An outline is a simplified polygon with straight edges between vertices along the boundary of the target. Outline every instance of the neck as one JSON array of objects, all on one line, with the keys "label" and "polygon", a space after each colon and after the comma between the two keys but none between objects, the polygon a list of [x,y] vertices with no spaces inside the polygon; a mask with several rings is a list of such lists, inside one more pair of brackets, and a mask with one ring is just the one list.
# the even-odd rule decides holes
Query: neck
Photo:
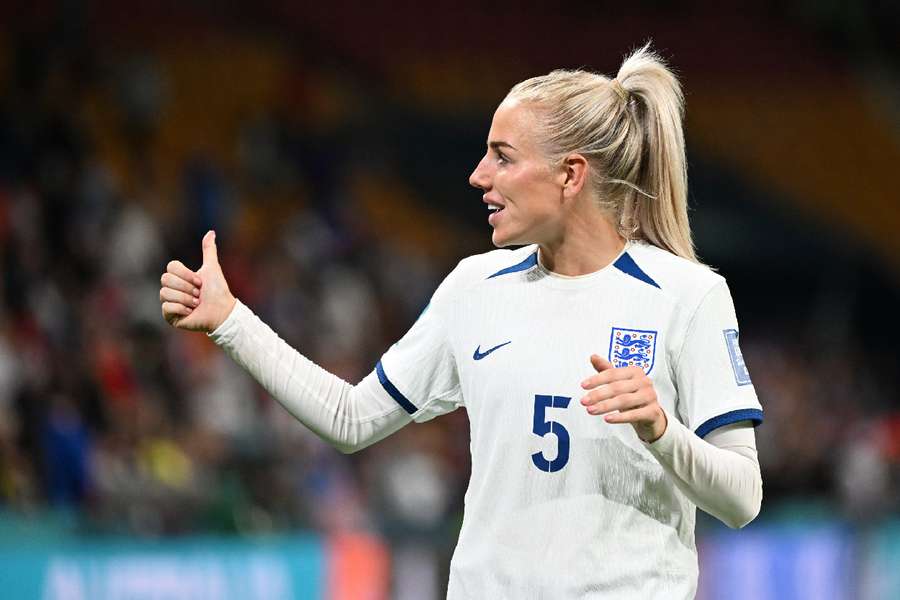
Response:
[{"label": "neck", "polygon": [[565,220],[562,233],[554,239],[540,243],[540,262],[547,269],[558,274],[568,276],[579,276],[595,272],[611,264],[622,251],[625,245],[625,241],[610,220],[592,203],[581,203],[581,210],[575,209]]}]

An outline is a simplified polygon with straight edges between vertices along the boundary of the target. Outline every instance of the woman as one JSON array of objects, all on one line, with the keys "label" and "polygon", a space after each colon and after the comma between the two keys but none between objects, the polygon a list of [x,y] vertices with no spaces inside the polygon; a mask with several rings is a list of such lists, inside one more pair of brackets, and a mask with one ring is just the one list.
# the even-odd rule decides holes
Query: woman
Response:
[{"label": "woman", "polygon": [[495,246],[525,245],[466,258],[441,284],[424,314],[363,381],[353,387],[313,364],[291,348],[230,294],[218,263],[213,232],[203,238],[204,265],[195,273],[176,261],[169,264],[160,294],[164,317],[177,328],[205,331],[304,424],[344,452],[362,449],[412,421],[424,421],[465,405],[471,424],[472,472],[459,542],[452,561],[448,598],[692,598],[696,590],[695,505],[733,527],[743,526],[758,514],[762,492],[752,427],[763,415],[739,351],[734,310],[725,280],[695,260],[688,222],[681,91],[678,81],[646,46],[625,60],[615,80],[583,71],[558,71],[517,84],[495,111],[486,152],[469,181],[484,192]]}]

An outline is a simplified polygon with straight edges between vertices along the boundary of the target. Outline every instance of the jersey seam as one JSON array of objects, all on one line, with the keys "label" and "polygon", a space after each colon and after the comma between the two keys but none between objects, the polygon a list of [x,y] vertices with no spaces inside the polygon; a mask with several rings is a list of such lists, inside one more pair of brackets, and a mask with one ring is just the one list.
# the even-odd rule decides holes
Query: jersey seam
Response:
[{"label": "jersey seam", "polygon": [[459,378],[459,371],[452,345],[449,337],[447,333],[448,329],[445,325],[443,317],[440,310],[435,311],[436,322],[440,328],[440,337],[443,341],[448,357],[456,372],[457,384],[445,392],[435,395],[427,399],[417,413],[417,414],[427,407],[442,399],[449,397],[460,389]]},{"label": "jersey seam", "polygon": [[678,352],[672,363],[673,369],[677,372],[679,367],[681,358],[684,352],[685,346],[701,308],[712,293],[718,286],[724,284],[724,281],[717,281],[706,291],[697,304],[685,329],[685,334],[683,338]]},{"label": "jersey seam", "polygon": [[[459,298],[464,294],[485,284],[491,280],[490,274],[496,270],[496,264],[488,269],[471,269],[473,273],[477,271],[478,275],[470,280],[461,282],[454,290],[451,290],[446,294],[448,302],[451,298]],[[469,256],[462,259],[454,271],[458,270],[462,263],[471,260],[476,259],[480,256],[485,256],[491,252],[478,255]],[[518,249],[509,251],[510,255],[514,255],[522,250],[526,248],[531,248],[533,252],[538,251],[532,247],[534,245],[529,245]],[[535,269],[537,264],[522,271],[516,272],[522,274],[527,273]],[[526,258],[531,255],[527,253]],[[460,273],[461,276],[465,274]]]},{"label": "jersey seam", "polygon": [[[459,378],[459,371],[456,365],[456,360],[453,351],[452,345],[447,334],[448,329],[445,325],[440,303],[437,303],[434,307],[434,318],[439,328],[439,336],[443,341],[443,345],[456,372],[457,382]],[[431,395],[422,402],[421,406],[416,405],[413,399],[408,401],[418,409],[409,415],[413,418],[418,415],[422,414],[425,410],[436,402],[456,394],[461,387],[458,382],[455,386],[446,391],[437,394]]]}]

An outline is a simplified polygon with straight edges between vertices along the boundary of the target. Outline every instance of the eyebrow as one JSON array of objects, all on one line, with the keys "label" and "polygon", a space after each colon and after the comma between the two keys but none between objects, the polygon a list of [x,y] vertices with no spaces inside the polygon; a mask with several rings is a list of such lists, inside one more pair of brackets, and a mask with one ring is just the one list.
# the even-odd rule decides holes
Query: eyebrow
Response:
[{"label": "eyebrow", "polygon": [[490,141],[488,144],[489,148],[496,150],[502,148],[509,148],[513,150],[517,150],[516,148],[507,142],[503,141]]}]

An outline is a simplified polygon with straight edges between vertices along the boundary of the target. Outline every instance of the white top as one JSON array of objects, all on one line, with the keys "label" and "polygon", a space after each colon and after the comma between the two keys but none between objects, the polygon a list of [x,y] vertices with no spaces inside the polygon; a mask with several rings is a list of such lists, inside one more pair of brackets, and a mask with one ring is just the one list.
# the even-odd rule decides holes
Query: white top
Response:
[{"label": "white top", "polygon": [[449,598],[620,597],[624,598],[692,598],[697,578],[693,503],[680,491],[628,425],[609,425],[601,417],[589,415],[578,402],[584,394],[579,382],[594,372],[588,360],[592,352],[607,356],[614,365],[638,364],[652,377],[661,407],[702,437],[717,427],[744,420],[761,421],[762,412],[738,347],[736,317],[725,279],[708,269],[646,244],[631,243],[611,266],[575,279],[551,274],[538,264],[536,247],[495,251],[463,260],[435,292],[432,302],[410,331],[384,355],[376,371],[386,391],[419,422],[465,406],[471,423],[472,470],[460,539],[451,564]]},{"label": "white top", "polygon": [[[422,422],[465,404],[471,425],[472,470],[460,539],[451,564],[448,598],[693,598],[697,577],[694,525],[695,503],[732,526],[742,526],[758,512],[762,489],[751,430],[734,424],[761,421],[762,413],[740,354],[734,310],[724,279],[707,269],[649,245],[632,242],[610,266],[587,276],[570,278],[549,273],[537,263],[536,247],[495,251],[463,260],[435,292],[431,304],[408,333],[383,356],[375,371],[355,387],[322,370],[287,345],[241,303],[211,337],[308,427],[346,452],[365,447],[414,419]],[[615,365],[636,364],[648,371],[670,423],[664,436],[651,445],[642,443],[629,425],[612,425],[584,411],[580,382],[593,372],[588,359],[592,352],[607,356]],[[699,439],[708,435],[718,448]]]}]

